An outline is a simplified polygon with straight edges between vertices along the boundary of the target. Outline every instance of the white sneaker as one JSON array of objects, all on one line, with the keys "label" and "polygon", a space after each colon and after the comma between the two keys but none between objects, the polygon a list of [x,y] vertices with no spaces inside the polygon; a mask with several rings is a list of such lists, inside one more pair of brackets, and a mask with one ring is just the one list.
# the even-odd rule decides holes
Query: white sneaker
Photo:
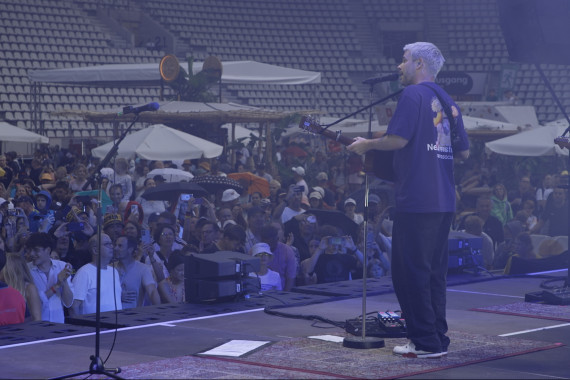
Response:
[{"label": "white sneaker", "polygon": [[412,341],[408,341],[407,345],[399,346],[395,346],[393,350],[393,354],[408,358],[440,358],[446,355],[448,352],[431,352],[419,350],[415,349],[415,345]]}]

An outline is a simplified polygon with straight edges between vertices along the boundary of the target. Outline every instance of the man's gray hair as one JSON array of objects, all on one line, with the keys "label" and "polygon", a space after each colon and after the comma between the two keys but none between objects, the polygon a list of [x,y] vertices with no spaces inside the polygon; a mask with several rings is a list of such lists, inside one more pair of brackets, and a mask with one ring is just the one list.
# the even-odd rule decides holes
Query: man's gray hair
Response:
[{"label": "man's gray hair", "polygon": [[415,42],[404,46],[403,50],[410,52],[412,60],[422,58],[427,67],[428,73],[436,77],[439,72],[444,64],[445,60],[441,52],[434,44],[427,42]]}]

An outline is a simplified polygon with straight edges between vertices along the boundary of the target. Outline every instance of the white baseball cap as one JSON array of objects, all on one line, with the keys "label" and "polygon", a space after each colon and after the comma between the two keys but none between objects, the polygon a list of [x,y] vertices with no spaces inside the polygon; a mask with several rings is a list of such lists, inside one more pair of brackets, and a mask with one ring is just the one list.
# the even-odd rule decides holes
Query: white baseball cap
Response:
[{"label": "white baseball cap", "polygon": [[255,256],[261,253],[267,253],[271,255],[273,255],[269,246],[267,243],[256,243],[256,244],[252,246],[252,256]]},{"label": "white baseball cap", "polygon": [[303,167],[299,166],[300,167],[294,167],[293,166],[292,171],[301,176],[304,176],[305,174],[305,169]]},{"label": "white baseball cap", "polygon": [[239,198],[240,196],[238,192],[236,190],[232,189],[228,189],[223,192],[223,193],[221,201],[223,202],[227,202],[232,201]]}]

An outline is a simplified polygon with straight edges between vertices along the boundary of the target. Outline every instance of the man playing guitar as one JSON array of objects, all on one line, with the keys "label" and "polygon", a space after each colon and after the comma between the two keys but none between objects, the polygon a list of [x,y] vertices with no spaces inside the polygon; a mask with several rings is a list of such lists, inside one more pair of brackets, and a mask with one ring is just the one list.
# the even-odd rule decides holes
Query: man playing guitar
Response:
[{"label": "man playing guitar", "polygon": [[357,137],[347,150],[361,155],[371,151],[394,151],[393,165],[395,174],[396,212],[394,217],[393,238],[392,272],[394,288],[407,326],[408,344],[394,347],[393,354],[416,358],[438,358],[446,355],[450,341],[447,335],[446,308],[446,279],[448,264],[447,240],[455,208],[455,185],[453,173],[453,158],[467,159],[469,152],[469,144],[458,107],[444,90],[433,82],[444,63],[443,55],[435,45],[424,41],[405,45],[402,63],[398,67],[400,83],[405,87],[398,102],[397,108],[384,137],[368,139]]}]

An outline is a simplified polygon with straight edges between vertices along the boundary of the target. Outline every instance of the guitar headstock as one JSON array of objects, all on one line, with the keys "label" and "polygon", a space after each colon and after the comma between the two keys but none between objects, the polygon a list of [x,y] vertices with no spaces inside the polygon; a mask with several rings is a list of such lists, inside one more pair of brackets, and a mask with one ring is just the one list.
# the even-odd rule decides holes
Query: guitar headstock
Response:
[{"label": "guitar headstock", "polygon": [[323,129],[317,121],[310,115],[304,115],[301,119],[299,124],[299,128],[310,133],[317,134],[322,133]]}]

